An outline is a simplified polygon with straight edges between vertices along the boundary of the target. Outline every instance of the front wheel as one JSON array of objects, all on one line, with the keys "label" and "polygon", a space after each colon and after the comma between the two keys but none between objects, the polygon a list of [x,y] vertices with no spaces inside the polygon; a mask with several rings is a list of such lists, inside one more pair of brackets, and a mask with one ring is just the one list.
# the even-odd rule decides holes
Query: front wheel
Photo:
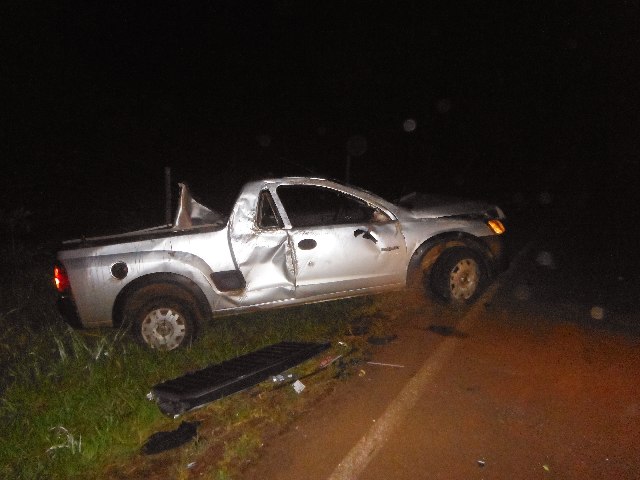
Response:
[{"label": "front wheel", "polygon": [[182,292],[163,285],[152,285],[139,290],[131,299],[128,304],[131,314],[132,325],[136,339],[141,343],[153,349],[168,351],[190,344],[195,338],[196,332],[196,318],[189,303],[189,296]]},{"label": "front wheel", "polygon": [[468,305],[475,301],[487,284],[487,273],[482,260],[479,255],[469,248],[454,248],[444,252],[436,262],[428,278],[429,282],[428,287],[441,299],[450,304],[461,306]]}]

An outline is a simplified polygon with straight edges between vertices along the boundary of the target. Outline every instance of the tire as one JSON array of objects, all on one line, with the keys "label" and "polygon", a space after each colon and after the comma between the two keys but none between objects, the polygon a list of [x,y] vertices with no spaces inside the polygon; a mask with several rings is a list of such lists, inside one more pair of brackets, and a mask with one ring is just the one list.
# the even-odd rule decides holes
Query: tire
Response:
[{"label": "tire", "polygon": [[188,293],[181,289],[170,285],[157,284],[146,286],[135,292],[127,303],[127,315],[130,319],[136,340],[140,343],[152,349],[168,351],[184,347],[191,344],[196,337],[197,318],[192,307],[194,300]]},{"label": "tire", "polygon": [[488,283],[488,277],[486,268],[481,256],[469,248],[457,247],[444,251],[434,265],[430,274],[426,278],[429,284],[424,287],[430,289],[439,299],[450,305],[461,307],[472,304],[480,295]]}]

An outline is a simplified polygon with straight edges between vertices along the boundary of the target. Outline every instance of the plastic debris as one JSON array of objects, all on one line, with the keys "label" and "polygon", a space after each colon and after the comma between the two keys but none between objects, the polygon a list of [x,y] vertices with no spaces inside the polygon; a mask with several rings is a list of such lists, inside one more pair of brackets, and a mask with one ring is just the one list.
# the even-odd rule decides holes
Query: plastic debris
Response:
[{"label": "plastic debris", "polygon": [[337,355],[339,356],[331,357],[326,357],[321,360],[319,364],[319,368],[324,368],[335,362],[335,361],[339,359],[343,356],[341,355]]},{"label": "plastic debris", "polygon": [[287,374],[283,374],[273,375],[271,378],[272,383],[277,384],[288,382],[297,379],[297,376],[291,373]]},{"label": "plastic debris", "polygon": [[299,394],[306,388],[304,384],[301,381],[297,380],[292,385],[295,391]]},{"label": "plastic debris", "polygon": [[142,453],[147,455],[151,454],[155,454],[178,447],[186,443],[195,437],[197,433],[197,428],[201,422],[199,421],[189,422],[183,421],[178,428],[172,431],[162,431],[152,434],[146,441],[141,449]]},{"label": "plastic debris", "polygon": [[202,369],[155,385],[151,391],[161,412],[174,418],[188,411],[266,381],[290,369],[329,348],[331,343],[289,342],[280,342],[226,361],[206,367]]},{"label": "plastic debris", "polygon": [[483,467],[487,464],[486,463],[485,461],[480,459],[481,460],[477,460],[477,462],[478,466],[482,468]]},{"label": "plastic debris", "polygon": [[374,365],[391,367],[400,368],[404,368],[404,365],[387,363],[378,362],[368,361],[367,364]]}]

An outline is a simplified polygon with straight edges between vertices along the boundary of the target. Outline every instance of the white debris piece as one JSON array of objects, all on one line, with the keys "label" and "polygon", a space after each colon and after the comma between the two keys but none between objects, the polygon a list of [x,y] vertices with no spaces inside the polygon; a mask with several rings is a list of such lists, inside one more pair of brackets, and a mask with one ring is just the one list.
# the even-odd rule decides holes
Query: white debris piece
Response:
[{"label": "white debris piece", "polygon": [[295,391],[299,394],[306,388],[304,384],[301,381],[297,380],[292,384],[292,385]]}]

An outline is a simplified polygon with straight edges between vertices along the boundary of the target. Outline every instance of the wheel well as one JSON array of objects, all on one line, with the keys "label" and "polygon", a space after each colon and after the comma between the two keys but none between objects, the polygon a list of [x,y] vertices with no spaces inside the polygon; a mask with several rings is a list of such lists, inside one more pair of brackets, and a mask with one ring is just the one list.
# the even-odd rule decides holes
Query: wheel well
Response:
[{"label": "wheel well", "polygon": [[443,252],[449,249],[457,247],[463,247],[468,248],[476,252],[483,261],[483,266],[488,275],[491,276],[493,271],[491,263],[492,256],[488,247],[478,238],[463,232],[452,232],[438,235],[427,240],[416,249],[409,263],[407,274],[407,282],[409,285],[414,284],[419,280],[417,277],[419,273],[431,268]]},{"label": "wheel well", "polygon": [[135,292],[141,288],[151,285],[157,284],[170,285],[175,288],[187,293],[194,299],[194,312],[197,316],[199,322],[207,318],[210,314],[210,308],[206,297],[197,284],[188,278],[178,274],[168,273],[155,273],[143,276],[133,281],[124,288],[118,295],[114,304],[112,315],[113,319],[113,323],[115,327],[120,327],[123,323],[125,316],[125,309],[127,302]]}]

